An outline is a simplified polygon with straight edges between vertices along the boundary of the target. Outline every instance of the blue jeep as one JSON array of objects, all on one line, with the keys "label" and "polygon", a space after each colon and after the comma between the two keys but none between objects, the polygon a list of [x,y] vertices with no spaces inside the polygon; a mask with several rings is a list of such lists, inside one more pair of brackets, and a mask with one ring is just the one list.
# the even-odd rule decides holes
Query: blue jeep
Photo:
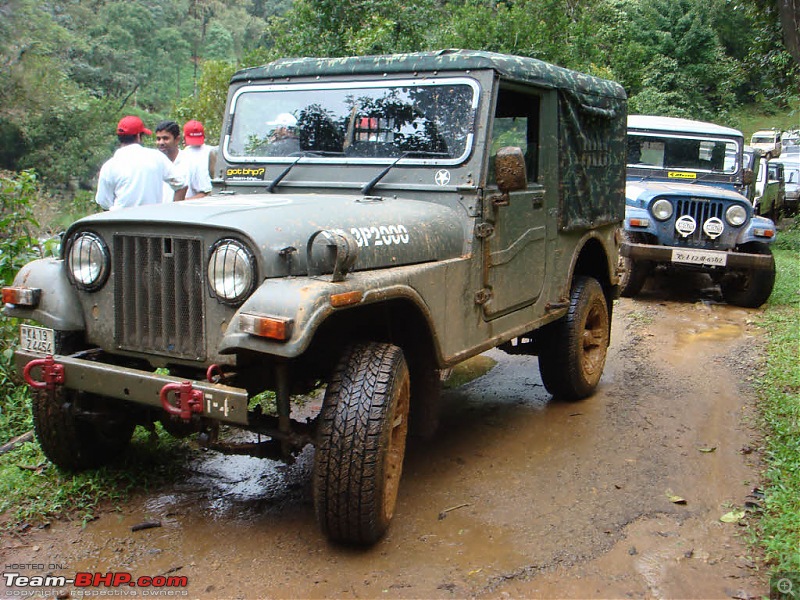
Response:
[{"label": "blue jeep", "polygon": [[755,215],[752,204],[742,193],[746,185],[753,183],[753,172],[743,166],[743,134],[737,130],[708,123],[667,117],[632,115],[628,117],[627,150],[626,211],[620,261],[620,287],[622,296],[632,297],[640,292],[648,276],[659,266],[706,272],[719,284],[724,298],[731,304],[746,307],[760,307],[770,296],[775,280],[775,267],[770,246],[777,231],[772,220]]}]

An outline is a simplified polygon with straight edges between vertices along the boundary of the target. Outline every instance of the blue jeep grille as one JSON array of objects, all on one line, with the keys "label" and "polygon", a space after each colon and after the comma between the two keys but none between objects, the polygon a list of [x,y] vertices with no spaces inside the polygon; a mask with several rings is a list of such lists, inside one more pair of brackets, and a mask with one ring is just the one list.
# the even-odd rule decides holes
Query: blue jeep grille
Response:
[{"label": "blue jeep grille", "polygon": [[[676,240],[690,246],[702,246],[706,247],[716,245],[715,242],[708,238],[703,232],[703,225],[709,218],[716,217],[724,221],[724,203],[720,201],[713,201],[690,198],[688,199],[678,199],[676,203],[675,212],[672,222],[683,216],[688,215],[692,217],[697,225],[695,231],[689,236],[685,238],[675,233]],[[715,241],[720,242],[725,236],[723,235]]]}]

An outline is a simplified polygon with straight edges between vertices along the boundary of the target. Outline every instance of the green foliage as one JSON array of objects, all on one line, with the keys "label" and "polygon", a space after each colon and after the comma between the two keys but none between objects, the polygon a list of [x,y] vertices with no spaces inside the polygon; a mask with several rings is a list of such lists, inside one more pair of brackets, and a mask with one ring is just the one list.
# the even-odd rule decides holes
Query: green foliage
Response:
[{"label": "green foliage", "polygon": [[46,183],[66,188],[89,187],[100,166],[114,150],[113,124],[125,113],[139,114],[150,126],[164,115],[183,121],[196,117],[206,123],[211,141],[218,138],[228,78],[236,66],[260,64],[279,57],[359,55],[457,47],[493,50],[534,57],[622,82],[631,99],[631,111],[686,116],[728,123],[733,105],[753,101],[781,108],[796,102],[799,69],[783,46],[775,2],[744,0],[417,0],[401,3],[389,0],[102,0],[87,2],[41,3],[34,0],[14,0],[12,9],[0,11],[0,169],[35,168]]},{"label": "green foliage", "polygon": [[24,171],[15,175],[0,175],[0,231],[4,232],[0,240],[0,281],[5,285],[10,284],[19,269],[32,259],[41,256],[37,241],[32,232],[38,225],[33,215],[33,204],[38,195],[38,186],[35,173],[31,171]]},{"label": "green foliage", "polygon": [[[33,204],[37,200],[39,191],[35,173],[31,171],[24,171],[18,174],[0,174],[0,228],[3,232],[0,242],[0,285],[11,285],[18,270],[32,259],[41,257],[43,252],[32,231],[39,226],[33,215]],[[0,442],[4,442],[12,437],[23,434],[30,426],[29,400],[26,387],[21,386],[13,361],[13,356],[18,328],[16,320],[1,318],[0,323],[0,416]]]},{"label": "green foliage", "polygon": [[207,143],[213,145],[219,140],[227,94],[228,83],[236,68],[233,64],[221,61],[206,61],[203,65],[202,75],[198,82],[198,91],[196,95],[185,99],[174,109],[174,118],[182,124],[191,119],[200,120],[204,125]]},{"label": "green foliage", "polygon": [[680,116],[705,120],[714,120],[734,106],[735,98],[732,89],[736,73],[734,62],[728,57],[712,25],[712,4],[690,0],[644,0],[631,6],[629,15],[637,26],[629,32],[640,49],[644,49],[643,56],[644,61],[637,80],[625,81],[630,97],[630,112],[635,113]]}]

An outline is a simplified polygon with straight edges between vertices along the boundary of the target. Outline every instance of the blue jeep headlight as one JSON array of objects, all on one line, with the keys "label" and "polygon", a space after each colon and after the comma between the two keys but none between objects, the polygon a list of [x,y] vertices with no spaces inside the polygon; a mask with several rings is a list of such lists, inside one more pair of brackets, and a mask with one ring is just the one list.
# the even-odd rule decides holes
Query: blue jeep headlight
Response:
[{"label": "blue jeep headlight", "polygon": [[672,203],[668,200],[661,198],[654,202],[651,208],[651,212],[657,220],[665,221],[671,217],[674,211]]},{"label": "blue jeep headlight", "polygon": [[726,211],[725,216],[728,223],[733,226],[739,226],[746,222],[747,218],[747,211],[743,206],[737,205],[731,205]]}]

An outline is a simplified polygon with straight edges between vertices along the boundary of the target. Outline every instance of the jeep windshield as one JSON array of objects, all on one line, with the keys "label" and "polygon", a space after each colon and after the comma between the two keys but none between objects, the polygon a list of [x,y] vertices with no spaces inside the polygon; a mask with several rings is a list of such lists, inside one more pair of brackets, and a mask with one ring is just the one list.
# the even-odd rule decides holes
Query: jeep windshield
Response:
[{"label": "jeep windshield", "polygon": [[223,141],[223,152],[228,162],[291,162],[301,155],[304,161],[387,163],[402,158],[404,163],[456,164],[466,159],[471,149],[474,117],[479,95],[478,82],[468,78],[437,79],[317,84],[285,84],[243,87],[234,96],[231,103],[231,125]]},{"label": "jeep windshield", "polygon": [[627,139],[627,169],[645,169],[650,170],[659,169],[732,175],[738,172],[741,149],[737,140],[730,139],[678,136],[629,131]]}]

